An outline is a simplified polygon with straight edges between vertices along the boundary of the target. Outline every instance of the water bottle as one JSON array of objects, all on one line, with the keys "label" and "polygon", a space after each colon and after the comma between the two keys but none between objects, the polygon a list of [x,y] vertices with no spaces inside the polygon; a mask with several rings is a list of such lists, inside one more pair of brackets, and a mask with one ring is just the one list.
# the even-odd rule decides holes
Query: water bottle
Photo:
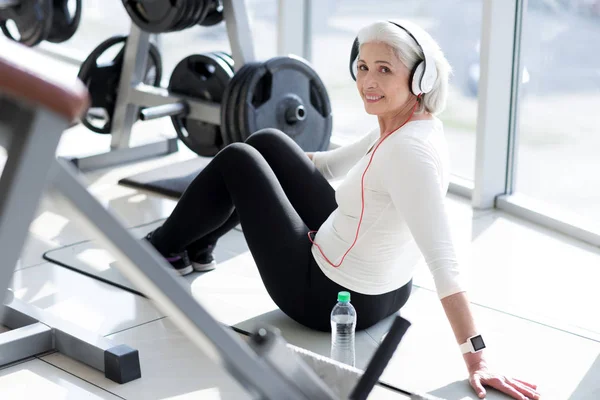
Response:
[{"label": "water bottle", "polygon": [[347,364],[354,367],[355,365],[355,331],[357,319],[356,311],[350,302],[350,293],[346,291],[338,292],[338,302],[333,308],[331,314],[332,342],[331,340],[331,359]]}]

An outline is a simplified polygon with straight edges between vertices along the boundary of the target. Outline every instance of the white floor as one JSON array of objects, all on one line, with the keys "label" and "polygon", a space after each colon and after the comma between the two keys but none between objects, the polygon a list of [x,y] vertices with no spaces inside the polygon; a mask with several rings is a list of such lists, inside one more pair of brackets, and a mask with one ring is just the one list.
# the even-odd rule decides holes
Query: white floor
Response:
[{"label": "white floor", "polygon": [[[465,199],[449,195],[448,207],[458,249],[471,287],[470,291],[477,320],[487,339],[490,361],[504,373],[538,383],[544,399],[600,399],[600,291],[600,250],[495,211],[473,212]],[[87,240],[74,219],[48,196],[42,203],[14,277],[13,289],[17,297],[90,330],[139,349],[143,378],[121,386],[104,378],[102,374],[56,353],[33,359],[0,369],[0,399],[248,399],[239,384],[192,345],[173,324],[146,299],[43,260],[43,252]],[[448,399],[476,399],[468,386],[466,372],[425,266],[421,264],[413,294],[402,314],[412,325],[383,376],[384,381],[402,388],[427,392]],[[328,336],[311,332],[286,319],[268,299],[239,232],[232,232],[218,246],[224,260],[217,270],[188,279],[198,300],[222,322],[249,328],[255,320],[279,324],[288,342],[327,355]],[[160,159],[88,174],[89,190],[129,228],[167,218],[175,203],[171,200],[117,185],[117,179],[194,156],[184,149],[179,153]],[[365,367],[388,325],[387,321],[361,334],[357,342],[357,366]],[[102,146],[106,139],[74,129],[64,134],[61,154],[83,153],[83,146]],[[102,269],[111,262],[103,252],[88,253],[88,261]],[[372,398],[405,398],[381,389]],[[245,289],[245,294],[232,298],[232,286]],[[488,399],[507,399],[503,395],[491,390]],[[136,132],[149,131],[145,125],[136,127]]]}]

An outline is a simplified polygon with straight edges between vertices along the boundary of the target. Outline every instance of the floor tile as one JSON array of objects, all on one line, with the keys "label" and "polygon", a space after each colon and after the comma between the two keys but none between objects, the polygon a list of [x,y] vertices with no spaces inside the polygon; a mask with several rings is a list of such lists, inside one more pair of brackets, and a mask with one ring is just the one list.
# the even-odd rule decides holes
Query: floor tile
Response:
[{"label": "floor tile", "polygon": [[33,399],[56,400],[115,400],[120,398],[100,388],[82,380],[39,359],[35,359],[0,370],[0,398],[7,399]]},{"label": "floor tile", "polygon": [[[500,373],[537,383],[544,399],[561,399],[572,398],[594,400],[599,388],[597,379],[600,373],[600,344],[596,342],[474,305],[474,316],[485,332],[488,349],[487,359]],[[476,399],[468,384],[466,370],[439,301],[433,292],[417,288],[402,314],[412,324],[381,378],[386,382],[406,390],[425,392],[450,400]],[[144,379],[124,385],[117,385],[105,380],[100,373],[83,366],[59,354],[48,355],[44,359],[79,376],[126,398],[133,393],[138,393],[139,398],[157,398],[194,393],[199,390],[213,390],[223,382],[220,377],[206,373],[206,368],[193,349],[171,324],[168,319],[164,319],[111,336],[129,343],[140,349]],[[489,390],[487,398],[491,400],[509,399],[495,390]],[[182,369],[202,371],[196,375],[181,373]],[[292,330],[300,337],[302,330]],[[176,388],[168,383],[177,381]]]},{"label": "floor tile", "polygon": [[[271,299],[261,279],[250,253],[244,253],[219,266],[217,270],[195,277],[191,283],[191,289],[194,296],[202,306],[218,320],[228,325],[250,332],[255,331],[259,326],[266,325],[274,326],[280,329],[282,336],[290,343],[309,350],[321,355],[329,357],[331,334],[311,330],[299,324],[284,314]],[[366,331],[356,333],[355,345],[356,357],[356,367],[364,368],[376,350],[378,344]]]},{"label": "floor tile", "polygon": [[[499,210],[470,222],[463,219],[454,221],[455,240],[461,251],[459,259],[466,278],[470,298],[475,303],[487,306],[573,332],[600,341],[600,319],[589,318],[589,314],[582,304],[600,304],[600,292],[596,290],[600,277],[600,250],[594,247],[513,217]],[[433,279],[425,264],[421,262],[414,280],[417,286],[434,289]]]},{"label": "floor tile", "polygon": [[[83,228],[84,221],[73,215],[71,206],[67,206],[57,201],[52,195],[48,194],[43,197],[30,227],[21,257],[19,268],[27,267],[44,262],[42,256],[46,251],[86,240],[89,238]],[[90,190],[104,207],[110,210],[125,227],[137,226],[168,217],[175,205],[175,201],[152,195],[143,194],[133,189],[114,185],[112,187],[105,186]]]},{"label": "floor tile", "polygon": [[[473,306],[473,313],[480,330],[485,335],[487,348],[486,358],[492,367],[500,373],[538,384],[544,399],[560,399],[575,398],[592,400],[600,388],[598,381],[593,381],[600,375],[600,343],[580,337],[480,306]],[[443,310],[435,292],[417,288],[402,311],[402,316],[412,324],[381,378],[398,386],[426,392],[451,400],[476,398],[468,384],[466,368]],[[508,397],[490,389],[487,399],[507,399]]]},{"label": "floor tile", "polygon": [[[114,256],[107,250],[94,241],[87,241],[51,250],[46,253],[47,260],[73,269],[80,272],[134,291],[136,294],[140,289],[120,272]],[[235,257],[247,248],[243,234],[236,230],[232,230],[222,237],[214,251],[214,257],[218,263],[222,264]],[[162,225],[163,220],[153,222],[129,230],[133,236],[141,239],[149,232]],[[184,278],[189,281],[193,279],[199,275],[196,273]]]},{"label": "floor tile", "polygon": [[120,385],[106,379],[101,373],[57,353],[43,357],[49,362],[82,377],[84,379],[127,399],[170,399],[174,400],[198,398],[219,400],[250,399],[245,391],[231,376],[194,346],[169,320],[166,318],[110,336],[111,339],[130,344],[139,350],[142,373],[142,378]]},{"label": "floor tile", "polygon": [[26,302],[49,312],[92,332],[105,335],[151,321],[162,317],[161,313],[155,308],[149,300],[51,263],[47,263],[42,265],[20,270],[14,274],[12,288],[16,297]]},{"label": "floor tile", "polygon": [[[194,399],[198,398],[219,400],[244,399],[250,398],[231,376],[210,360],[189,342],[172,324],[169,319],[164,319],[111,336],[114,339],[133,343],[140,351],[140,359],[142,367],[142,378],[124,385],[119,385],[107,380],[99,373],[57,353],[44,357],[45,360],[125,398],[132,399]],[[376,385],[368,399],[387,400],[408,400],[408,396],[400,395],[397,391]]]},{"label": "floor tile", "polygon": [[[141,172],[157,168],[197,156],[183,145],[179,151],[173,154],[115,167],[87,172],[79,176],[89,191],[127,227],[136,226],[167,217],[177,203],[173,200],[153,193],[147,193],[117,184],[119,179]],[[50,192],[46,192],[43,197],[37,210],[20,261],[19,268],[31,266],[44,262],[40,255],[51,249],[85,240],[87,236],[81,228],[82,221],[73,216],[71,208],[59,202]],[[58,156],[68,156],[94,154],[108,150],[110,143],[110,135],[100,135],[89,132],[82,125],[66,130],[63,135],[57,152]],[[136,124],[132,138],[133,145],[156,140],[166,136],[160,133],[153,133],[166,122],[153,121],[143,127]],[[169,122],[167,132],[172,135],[172,127]],[[4,160],[0,157],[2,164]]]}]

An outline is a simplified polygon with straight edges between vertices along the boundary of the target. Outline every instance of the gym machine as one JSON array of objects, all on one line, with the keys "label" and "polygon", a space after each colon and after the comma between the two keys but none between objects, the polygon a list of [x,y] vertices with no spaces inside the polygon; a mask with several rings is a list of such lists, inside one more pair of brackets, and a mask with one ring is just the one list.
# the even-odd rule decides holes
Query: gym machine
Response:
[{"label": "gym machine", "polygon": [[[247,345],[237,334],[221,325],[199,304],[163,258],[149,244],[131,235],[114,215],[103,207],[88,191],[71,163],[54,156],[63,130],[85,110],[88,99],[87,92],[79,80],[69,87],[52,82],[22,63],[25,47],[14,44],[9,53],[12,59],[0,54],[0,139],[7,150],[8,158],[0,179],[0,252],[5,263],[0,270],[0,293],[7,293],[13,270],[21,253],[29,228],[44,190],[51,191],[54,198],[66,205],[83,222],[82,228],[115,255],[119,270],[156,304],[190,340],[237,379],[252,397],[257,399],[326,400],[339,398],[366,399],[411,323],[398,316],[363,374],[352,370],[345,373],[344,383],[351,390],[337,390],[319,378],[314,365],[320,364],[320,368],[328,364],[311,356],[306,352],[288,345],[275,328],[264,326],[256,328]],[[122,383],[140,378],[138,352],[123,345],[117,346],[104,338],[92,337],[84,332],[65,331],[42,311],[29,308],[9,295],[9,299],[2,309],[3,322],[14,330],[0,334],[0,361],[4,364],[56,349],[97,369],[104,370],[107,377]],[[434,399],[430,396],[403,392],[401,397],[415,399]],[[340,397],[336,393],[349,393]]]},{"label": "gym machine", "polygon": [[[177,138],[164,139],[157,142],[134,147],[130,144],[132,127],[139,119],[144,121],[162,117],[186,114],[187,118],[205,122],[214,125],[220,125],[220,107],[218,103],[175,95],[164,88],[160,88],[160,57],[152,59],[152,53],[156,54],[157,50],[152,51],[150,40],[150,32],[142,30],[132,21],[128,36],[122,40],[126,42],[119,56],[118,68],[113,70],[112,65],[104,66],[96,66],[96,60],[110,45],[97,48],[83,64],[79,75],[83,82],[87,84],[92,94],[92,107],[82,121],[89,128],[93,128],[92,123],[86,123],[86,118],[92,120],[99,115],[94,115],[96,103],[106,109],[101,117],[107,122],[94,132],[112,134],[110,152],[70,160],[81,170],[91,170],[173,153],[177,150]],[[234,0],[223,11],[232,48],[233,56],[241,64],[254,58],[251,36],[246,14],[237,10],[244,10],[244,1]],[[99,79],[99,85],[106,81],[103,72],[118,75],[113,81],[117,84],[116,97],[106,101],[106,92],[101,92],[95,102],[94,83],[96,75]],[[157,69],[157,79],[151,84],[145,82],[149,63],[155,64]]]},{"label": "gym machine", "polygon": [[[244,0],[178,0],[169,5],[139,0],[123,0],[124,6],[132,20],[128,36],[110,38],[99,45],[83,63],[78,76],[87,86],[92,98],[91,107],[83,116],[82,123],[94,132],[112,135],[111,152],[70,160],[82,170],[90,170],[177,152],[177,138],[134,147],[130,146],[131,130],[135,122],[170,117],[179,140],[200,156],[212,157],[227,144],[244,140],[254,132],[265,127],[274,127],[283,130],[308,152],[328,149],[332,126],[331,108],[325,86],[308,62],[295,56],[273,58],[259,63],[255,58],[252,36]],[[171,75],[167,88],[161,87],[162,68],[159,51],[150,41],[150,35],[182,30],[197,25],[211,26],[225,21],[232,55],[219,51],[203,54],[192,54],[179,62]],[[98,58],[111,47],[123,43],[123,47],[113,61],[102,65],[97,64]]]}]

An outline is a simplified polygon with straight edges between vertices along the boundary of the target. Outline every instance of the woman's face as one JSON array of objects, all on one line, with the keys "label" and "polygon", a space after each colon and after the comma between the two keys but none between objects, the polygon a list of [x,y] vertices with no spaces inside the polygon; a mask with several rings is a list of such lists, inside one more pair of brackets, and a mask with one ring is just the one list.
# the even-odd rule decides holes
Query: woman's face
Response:
[{"label": "woman's face", "polygon": [[364,43],[360,49],[359,58],[357,64],[357,87],[363,101],[366,113],[379,116],[392,115],[398,113],[409,100],[413,96],[408,87],[409,75],[409,70],[396,56],[393,50],[389,45],[379,42]]}]

